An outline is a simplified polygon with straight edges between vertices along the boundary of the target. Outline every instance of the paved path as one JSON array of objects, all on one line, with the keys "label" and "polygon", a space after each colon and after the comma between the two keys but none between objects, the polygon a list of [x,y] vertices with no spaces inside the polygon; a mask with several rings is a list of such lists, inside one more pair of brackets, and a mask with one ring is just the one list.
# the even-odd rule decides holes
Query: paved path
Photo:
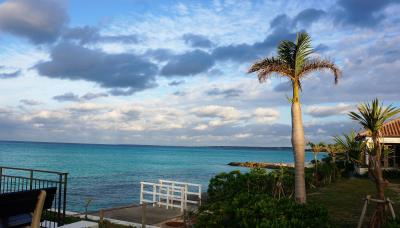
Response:
[{"label": "paved path", "polygon": [[[139,206],[127,206],[129,207],[124,207],[113,209],[108,209],[104,211],[104,218],[119,220],[128,222],[139,223],[139,225],[142,221],[142,208]],[[173,218],[179,217],[183,213],[178,209],[167,209],[160,207],[146,206],[146,224],[151,225],[158,224],[164,221],[169,220]],[[99,212],[94,212],[90,215],[99,216]]]}]

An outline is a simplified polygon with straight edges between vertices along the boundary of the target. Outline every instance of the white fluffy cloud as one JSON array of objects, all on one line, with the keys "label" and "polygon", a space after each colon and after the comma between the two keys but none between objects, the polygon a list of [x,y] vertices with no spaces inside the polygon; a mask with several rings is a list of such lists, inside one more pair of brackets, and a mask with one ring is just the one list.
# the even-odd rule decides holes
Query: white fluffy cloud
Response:
[{"label": "white fluffy cloud", "polygon": [[355,110],[356,106],[351,104],[339,103],[339,104],[331,106],[323,106],[317,105],[309,106],[306,111],[305,113],[312,116],[313,117],[319,118],[332,116],[339,115],[344,115],[351,111]]},{"label": "white fluffy cloud", "polygon": [[279,114],[280,114],[278,110],[270,108],[258,108],[254,111],[254,115],[258,123],[271,123],[275,121],[279,118]]}]

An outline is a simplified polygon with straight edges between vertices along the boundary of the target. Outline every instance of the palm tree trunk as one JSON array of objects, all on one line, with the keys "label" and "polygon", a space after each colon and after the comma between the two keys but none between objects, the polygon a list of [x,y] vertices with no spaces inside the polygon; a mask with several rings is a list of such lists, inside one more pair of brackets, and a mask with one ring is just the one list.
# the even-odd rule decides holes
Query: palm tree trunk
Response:
[{"label": "palm tree trunk", "polygon": [[383,200],[384,200],[385,197],[384,190],[387,184],[385,179],[383,178],[381,166],[381,147],[378,139],[378,135],[374,135],[376,134],[372,135],[373,144],[374,144],[375,155],[373,156],[372,157],[374,161],[375,165],[374,170],[373,170],[375,178],[378,195],[379,198]]},{"label": "palm tree trunk", "polygon": [[[372,156],[370,156],[369,172],[371,172],[370,174],[373,178],[374,179],[377,191],[377,195],[379,199],[384,200],[385,200],[385,188],[386,188],[388,184],[387,180],[384,179],[382,174],[381,163],[381,149],[377,134],[372,134],[372,138],[374,146],[375,154]],[[378,203],[375,212],[374,212],[370,222],[370,227],[381,227],[384,221],[385,215],[385,204],[383,203]]]},{"label": "palm tree trunk", "polygon": [[294,156],[295,166],[295,198],[297,202],[302,204],[306,202],[306,191],[305,187],[304,166],[304,155],[305,145],[304,132],[302,122],[302,118],[301,109],[299,101],[299,88],[297,83],[293,83],[293,96],[291,109],[292,121],[292,144]]}]

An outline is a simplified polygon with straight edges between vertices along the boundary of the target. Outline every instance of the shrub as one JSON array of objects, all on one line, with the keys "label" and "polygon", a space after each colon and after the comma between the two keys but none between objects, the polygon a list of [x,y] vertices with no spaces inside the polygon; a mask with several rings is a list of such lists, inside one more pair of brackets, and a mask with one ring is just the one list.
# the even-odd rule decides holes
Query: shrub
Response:
[{"label": "shrub", "polygon": [[274,228],[283,227],[311,227],[331,227],[328,216],[327,210],[318,205],[310,204],[301,205],[294,202],[293,200],[285,198],[281,199],[276,199],[264,194],[255,194],[241,193],[234,196],[231,200],[221,201],[210,203],[200,208],[195,227],[233,227],[270,227]]},{"label": "shrub", "polygon": [[[312,204],[301,205],[288,198],[294,193],[294,175],[293,170],[285,169],[275,170],[268,173],[265,169],[256,168],[247,173],[242,173],[239,171],[233,171],[229,173],[221,173],[210,180],[208,191],[208,200],[200,207],[197,215],[195,227],[282,227],[331,227],[328,218],[328,214],[326,210],[319,206]],[[275,198],[273,193],[278,183],[283,187],[285,197],[280,199]],[[306,183],[311,183],[312,179],[312,169],[306,169]]]},{"label": "shrub", "polygon": [[[242,173],[239,171],[233,171],[229,173],[222,173],[217,175],[210,180],[208,191],[208,200],[215,202],[226,198],[230,199],[235,195],[242,192],[254,194],[266,194],[270,196],[273,196],[277,186],[280,185],[283,191],[283,195],[290,198],[294,192],[294,174],[292,170],[285,168],[269,172],[265,169],[261,168],[253,168],[247,173]],[[307,180],[311,179],[307,174],[306,178]]]}]

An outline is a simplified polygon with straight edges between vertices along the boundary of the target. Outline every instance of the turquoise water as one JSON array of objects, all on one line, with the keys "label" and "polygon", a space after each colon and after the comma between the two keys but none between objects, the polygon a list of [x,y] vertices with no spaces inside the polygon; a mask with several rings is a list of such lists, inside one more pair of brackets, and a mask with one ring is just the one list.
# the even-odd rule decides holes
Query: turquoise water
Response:
[{"label": "turquoise water", "polygon": [[[234,170],[247,170],[246,168],[232,167],[225,165],[232,161],[285,162],[293,163],[292,152],[290,148],[250,148],[228,147],[180,147],[146,146],[108,145],[76,144],[48,143],[16,142],[0,142],[0,166],[10,166],[68,172],[67,210],[82,211],[85,198],[92,198],[91,210],[135,203],[139,202],[140,181],[156,181],[161,178],[201,184],[206,191],[209,179],[218,173]],[[306,161],[311,161],[313,153],[306,153]]]}]

